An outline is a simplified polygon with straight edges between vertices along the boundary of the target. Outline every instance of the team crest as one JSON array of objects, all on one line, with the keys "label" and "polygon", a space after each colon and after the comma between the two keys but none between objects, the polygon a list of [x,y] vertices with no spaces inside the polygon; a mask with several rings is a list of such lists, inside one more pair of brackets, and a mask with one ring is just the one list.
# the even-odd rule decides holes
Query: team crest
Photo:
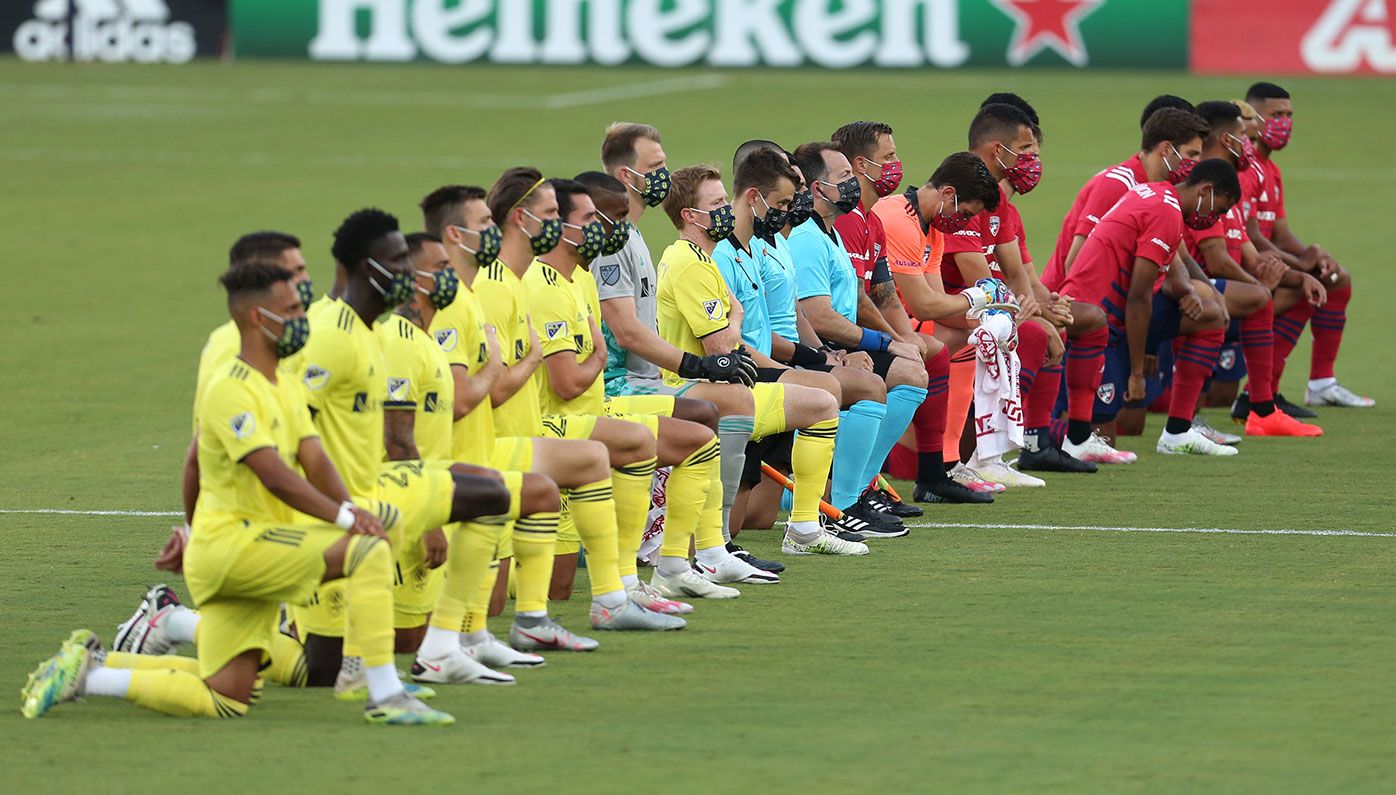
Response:
[{"label": "team crest", "polygon": [[230,420],[230,425],[236,437],[241,440],[249,437],[255,430],[255,420],[250,412],[245,412],[236,416]]},{"label": "team crest", "polygon": [[553,322],[549,322],[545,324],[545,331],[546,337],[550,340],[558,339],[568,335],[568,325],[566,321],[557,321]]},{"label": "team crest", "polygon": [[620,276],[618,263],[610,265],[603,265],[598,270],[601,282],[606,285],[612,286],[618,284]]},{"label": "team crest", "polygon": [[722,315],[721,303],[720,300],[709,300],[703,302],[703,306],[705,313],[709,319],[716,320],[720,319]]},{"label": "team crest", "polygon": [[442,350],[448,352],[454,350],[458,343],[458,336],[456,330],[452,328],[440,329],[435,332],[435,339]]},{"label": "team crest", "polygon": [[388,385],[388,399],[395,402],[402,402],[407,400],[410,386],[410,379],[389,377],[387,381]]},{"label": "team crest", "polygon": [[309,365],[306,369],[303,379],[303,382],[308,389],[319,391],[325,387],[330,377],[330,372],[325,368],[315,365]]},{"label": "team crest", "polygon": [[1218,366],[1223,370],[1229,371],[1233,369],[1236,363],[1236,353],[1234,349],[1226,349],[1221,351],[1218,360]]},{"label": "team crest", "polygon": [[992,237],[997,239],[1000,227],[1000,217],[996,215],[992,215],[989,219],[989,229]]},{"label": "team crest", "polygon": [[1098,387],[1097,394],[1098,399],[1104,404],[1113,404],[1115,400],[1116,392],[1115,384],[1111,383],[1103,383]]}]

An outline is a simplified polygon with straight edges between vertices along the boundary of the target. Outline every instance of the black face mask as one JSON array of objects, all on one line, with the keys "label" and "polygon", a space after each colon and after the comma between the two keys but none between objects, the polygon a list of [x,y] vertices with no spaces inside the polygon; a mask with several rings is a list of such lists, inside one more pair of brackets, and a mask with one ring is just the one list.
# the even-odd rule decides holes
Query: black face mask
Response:
[{"label": "black face mask", "polygon": [[804,191],[795,195],[790,208],[788,221],[792,228],[800,226],[814,214],[814,199],[812,191]]},{"label": "black face mask", "polygon": [[838,192],[838,198],[830,202],[842,214],[847,214],[856,209],[861,199],[861,187],[856,176],[853,176],[837,184],[822,181],[818,181],[824,185],[836,188]]},{"label": "black face mask", "polygon": [[788,220],[789,212],[772,208],[758,192],[758,196],[766,206],[767,210],[764,216],[757,215],[753,206],[753,231],[756,236],[768,239],[772,238],[784,228]]}]

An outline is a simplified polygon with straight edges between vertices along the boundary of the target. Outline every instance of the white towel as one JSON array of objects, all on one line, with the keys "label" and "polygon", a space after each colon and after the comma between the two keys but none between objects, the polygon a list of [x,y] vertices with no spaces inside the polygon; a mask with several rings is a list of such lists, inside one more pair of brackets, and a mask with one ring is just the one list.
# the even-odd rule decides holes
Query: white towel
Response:
[{"label": "white towel", "polygon": [[976,350],[976,361],[974,401],[977,457],[981,460],[989,460],[1021,447],[1023,442],[1023,415],[1019,387],[1020,362],[1016,350],[1016,328],[1013,320],[1005,313],[985,313],[980,326],[971,332],[969,340]]}]

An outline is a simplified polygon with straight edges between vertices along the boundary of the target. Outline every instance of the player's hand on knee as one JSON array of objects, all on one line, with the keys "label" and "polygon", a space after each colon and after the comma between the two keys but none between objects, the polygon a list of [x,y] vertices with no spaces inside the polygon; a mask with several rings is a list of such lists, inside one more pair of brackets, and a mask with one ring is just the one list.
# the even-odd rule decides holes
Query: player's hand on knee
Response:
[{"label": "player's hand on knee", "polygon": [[424,534],[422,540],[427,564],[429,568],[435,569],[446,563],[448,548],[448,540],[442,528],[435,528]]},{"label": "player's hand on knee", "polygon": [[376,536],[380,538],[387,539],[381,520],[374,514],[357,506],[353,506],[349,509],[352,513],[353,523],[350,527],[346,528],[351,534]]},{"label": "player's hand on knee", "polygon": [[171,533],[155,561],[154,566],[158,570],[178,573],[182,573],[182,561],[185,548],[189,538],[189,525],[179,525],[171,527]]},{"label": "player's hand on knee", "polygon": [[[1142,401],[1146,395],[1144,375],[1137,373],[1131,373],[1128,379],[1124,399],[1127,402]],[[1155,368],[1158,366],[1155,361]]]}]

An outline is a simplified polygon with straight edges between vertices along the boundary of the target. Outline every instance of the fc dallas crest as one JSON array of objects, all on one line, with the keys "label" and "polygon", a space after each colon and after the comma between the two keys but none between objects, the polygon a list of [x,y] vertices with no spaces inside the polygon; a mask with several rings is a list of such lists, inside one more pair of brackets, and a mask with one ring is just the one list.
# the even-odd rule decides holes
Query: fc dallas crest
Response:
[{"label": "fc dallas crest", "polygon": [[1024,65],[1044,48],[1051,48],[1074,66],[1087,66],[1088,54],[1080,33],[1080,22],[1106,0],[991,0],[992,4],[1014,21],[1015,29],[1006,54],[1007,63],[1015,67]]}]

